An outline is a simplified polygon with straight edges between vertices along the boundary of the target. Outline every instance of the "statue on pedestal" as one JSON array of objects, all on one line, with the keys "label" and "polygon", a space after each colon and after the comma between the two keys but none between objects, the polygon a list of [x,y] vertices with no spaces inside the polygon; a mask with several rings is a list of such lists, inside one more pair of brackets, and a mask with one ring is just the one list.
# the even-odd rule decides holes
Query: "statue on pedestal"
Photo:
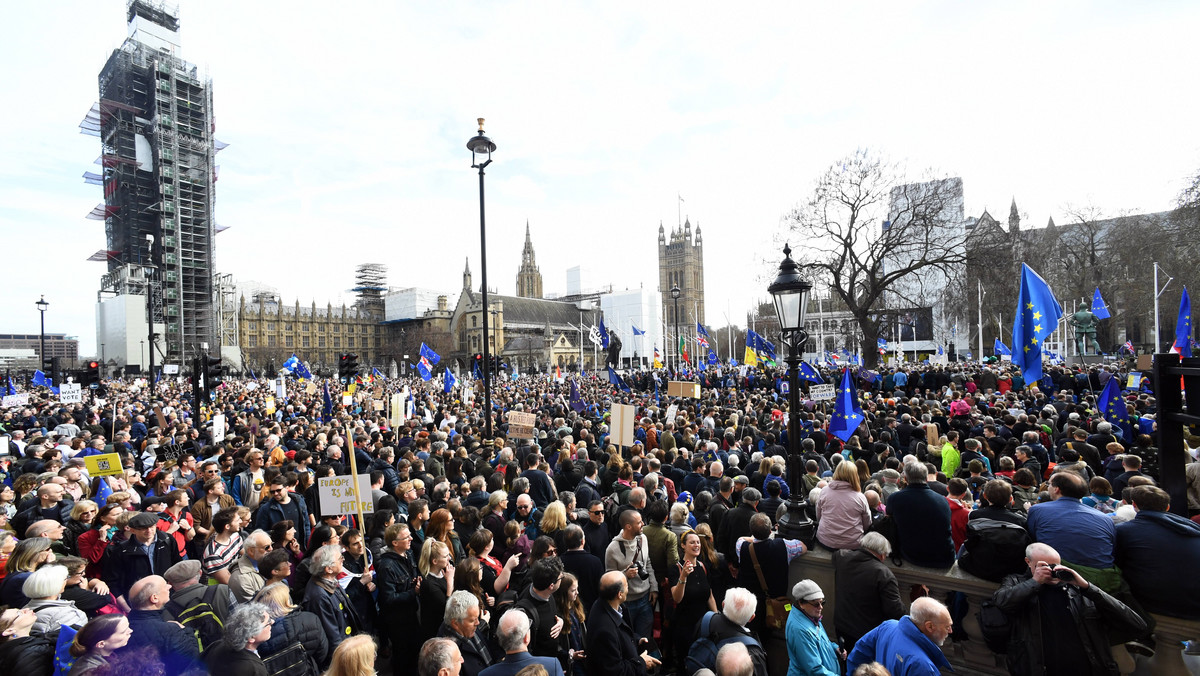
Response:
[{"label": "statue on pedestal", "polygon": [[[1068,318],[1068,322],[1075,328],[1075,335],[1077,344],[1078,354],[1082,356],[1090,355],[1099,355],[1100,347],[1096,339],[1098,320],[1094,314],[1084,306]],[[1092,353],[1088,352],[1088,345],[1095,349]]]}]

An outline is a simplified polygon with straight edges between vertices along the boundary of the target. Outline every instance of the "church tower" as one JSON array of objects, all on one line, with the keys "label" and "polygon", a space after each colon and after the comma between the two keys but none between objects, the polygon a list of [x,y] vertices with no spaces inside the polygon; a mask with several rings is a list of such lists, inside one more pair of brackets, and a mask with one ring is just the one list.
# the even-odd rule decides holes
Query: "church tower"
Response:
[{"label": "church tower", "polygon": [[466,262],[463,274],[463,285],[462,290],[468,292],[472,292],[472,276],[469,267],[469,257]]},{"label": "church tower", "polygon": [[526,234],[522,256],[522,262],[516,277],[516,296],[521,297],[539,299],[543,297],[542,276],[535,260],[535,255],[531,240],[529,225],[527,220]]},{"label": "church tower", "polygon": [[[662,302],[662,314],[670,334],[674,334],[676,322],[683,336],[693,336],[696,330],[695,323],[705,324],[705,314],[703,246],[701,230],[698,223],[693,234],[690,219],[686,219],[681,229],[673,229],[668,238],[661,223],[658,234],[659,286]],[[678,285],[681,293],[678,302],[679,317],[675,316],[676,301],[671,297],[671,288]],[[668,345],[668,350],[673,354],[677,347]]]}]

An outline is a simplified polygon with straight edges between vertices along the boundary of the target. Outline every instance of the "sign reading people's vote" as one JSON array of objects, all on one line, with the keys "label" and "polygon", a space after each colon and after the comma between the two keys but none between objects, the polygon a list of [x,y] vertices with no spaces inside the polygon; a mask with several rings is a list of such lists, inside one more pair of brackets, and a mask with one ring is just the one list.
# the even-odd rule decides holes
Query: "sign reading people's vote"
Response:
[{"label": "sign reading people's vote", "polygon": [[373,513],[372,489],[369,474],[360,474],[355,477],[347,475],[342,475],[331,477],[323,477],[318,479],[318,494],[321,513],[325,515],[354,514],[359,511],[356,505],[355,484],[354,479],[357,478],[357,494],[363,514]]}]

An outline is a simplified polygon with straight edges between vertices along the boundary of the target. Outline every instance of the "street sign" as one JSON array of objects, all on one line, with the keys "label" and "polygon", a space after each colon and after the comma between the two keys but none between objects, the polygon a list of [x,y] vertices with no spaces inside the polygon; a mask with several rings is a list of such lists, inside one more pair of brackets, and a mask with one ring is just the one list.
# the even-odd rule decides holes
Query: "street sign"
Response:
[{"label": "street sign", "polygon": [[831,384],[815,384],[810,387],[809,394],[809,399],[816,401],[831,400],[835,398],[835,387]]},{"label": "street sign", "polygon": [[[325,515],[354,514],[360,510],[364,514],[373,512],[373,505],[371,483],[369,474],[358,474],[356,483],[353,476],[343,475],[331,477],[323,477],[318,479],[318,496],[321,513]],[[355,485],[357,484],[357,499],[360,504],[356,505]]]}]

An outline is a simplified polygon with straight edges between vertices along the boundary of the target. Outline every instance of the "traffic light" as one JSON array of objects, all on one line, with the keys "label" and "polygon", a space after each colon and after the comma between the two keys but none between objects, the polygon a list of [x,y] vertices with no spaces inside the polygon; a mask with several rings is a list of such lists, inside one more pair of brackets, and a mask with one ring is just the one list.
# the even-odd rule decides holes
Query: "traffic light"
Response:
[{"label": "traffic light", "polygon": [[213,391],[220,385],[223,379],[223,370],[222,359],[218,357],[213,357],[206,354],[201,357],[202,371],[205,389],[210,399]]},{"label": "traffic light", "polygon": [[348,384],[357,376],[359,368],[358,361],[358,355],[355,353],[342,353],[339,358],[339,365],[338,372],[339,378],[343,383]]},{"label": "traffic light", "polygon": [[86,370],[84,382],[88,388],[93,389],[99,388],[101,381],[100,362],[94,360],[86,362]]}]

